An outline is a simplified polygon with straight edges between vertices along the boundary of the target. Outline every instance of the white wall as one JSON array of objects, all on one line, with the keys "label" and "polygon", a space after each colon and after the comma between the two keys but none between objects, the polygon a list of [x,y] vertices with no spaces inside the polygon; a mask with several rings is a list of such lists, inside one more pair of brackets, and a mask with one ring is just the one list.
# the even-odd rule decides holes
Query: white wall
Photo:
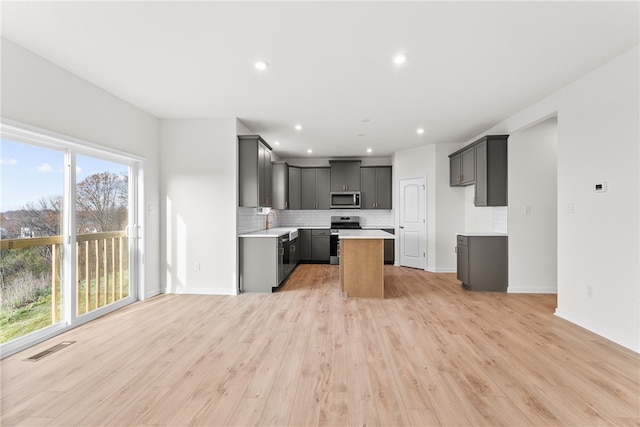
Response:
[{"label": "white wall", "polygon": [[464,187],[465,205],[465,231],[470,232],[490,232],[494,231],[493,226],[493,207],[476,207],[473,202],[475,195],[475,185],[469,185]]},{"label": "white wall", "polygon": [[[548,97],[507,119],[482,134],[510,134],[557,114],[558,120],[558,306],[555,314],[640,353],[640,253],[639,248],[640,226],[640,157],[639,46],[627,52]],[[609,191],[605,193],[594,193],[594,185],[604,180],[608,182]],[[518,165],[509,165],[510,169]]]},{"label": "white wall", "polygon": [[[400,180],[409,178],[426,177],[427,195],[426,193],[427,215],[427,270],[435,272],[450,272],[455,271],[455,234],[464,230],[464,198],[461,189],[449,187],[449,162],[448,155],[462,147],[462,144],[446,144],[430,145],[396,152],[393,159],[393,206],[399,206],[399,194]],[[395,216],[396,228],[399,223],[399,209],[395,209]],[[396,254],[399,254],[399,243],[396,239]],[[396,265],[399,261],[399,256],[396,256]],[[396,230],[396,236],[400,233]]]},{"label": "white wall", "polygon": [[163,236],[161,244],[162,280],[163,291],[170,293],[211,294],[237,294],[237,288],[237,155],[236,118],[220,118],[216,119],[163,120],[161,124],[161,178]]},{"label": "white wall", "polygon": [[509,168],[508,174],[509,260],[509,292],[532,293],[557,293],[557,118],[553,117],[541,123],[511,135],[508,144],[508,164],[514,166]]},{"label": "white wall", "polygon": [[145,267],[143,273],[143,288],[139,296],[143,298],[159,293],[159,216],[158,212],[159,200],[159,121],[150,115],[21,47],[3,38],[2,43],[1,78],[1,115],[6,118],[83,140],[109,148],[136,155],[145,158],[144,183],[145,205],[141,206],[145,225],[143,232]]},{"label": "white wall", "polygon": [[435,269],[429,271],[442,272],[456,272],[457,256],[455,252],[456,242],[456,234],[463,231],[464,223],[464,190],[458,187],[450,187],[450,168],[449,155],[461,148],[462,144],[451,144],[445,143],[436,145],[436,170],[435,179],[436,200],[435,211],[436,225],[435,234],[436,256]]}]

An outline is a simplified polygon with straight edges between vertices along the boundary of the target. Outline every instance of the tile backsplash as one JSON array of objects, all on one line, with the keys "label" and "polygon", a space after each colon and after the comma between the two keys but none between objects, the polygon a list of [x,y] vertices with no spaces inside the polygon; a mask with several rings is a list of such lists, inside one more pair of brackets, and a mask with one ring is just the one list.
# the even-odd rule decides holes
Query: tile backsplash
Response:
[{"label": "tile backsplash", "polygon": [[[278,219],[274,220],[273,216],[270,216],[270,227],[284,227],[288,226],[295,227],[330,227],[331,216],[359,216],[361,226],[366,227],[393,228],[395,219],[393,210],[375,210],[333,209],[331,210],[277,210]],[[238,210],[238,234],[261,230],[265,228],[265,216],[257,214],[257,208],[244,208],[240,207]]]},{"label": "tile backsplash", "polygon": [[508,227],[508,207],[493,207],[493,232],[507,233]]}]

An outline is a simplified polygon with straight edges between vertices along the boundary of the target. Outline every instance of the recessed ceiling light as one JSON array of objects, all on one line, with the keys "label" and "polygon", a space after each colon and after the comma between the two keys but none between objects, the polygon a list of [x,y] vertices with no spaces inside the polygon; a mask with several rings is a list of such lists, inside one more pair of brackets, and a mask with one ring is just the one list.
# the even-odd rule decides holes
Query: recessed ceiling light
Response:
[{"label": "recessed ceiling light", "polygon": [[299,124],[297,124],[296,126],[295,124],[295,129],[297,130],[301,130],[302,128],[303,127]]},{"label": "recessed ceiling light", "polygon": [[422,134],[424,133],[424,129],[422,128],[418,128],[417,131],[418,134]]},{"label": "recessed ceiling light", "polygon": [[372,149],[371,148],[367,148],[366,152],[369,153],[373,152],[372,151]]},{"label": "recessed ceiling light", "polygon": [[265,61],[260,60],[255,63],[255,67],[259,70],[265,70],[268,68],[269,64]]},{"label": "recessed ceiling light", "polygon": [[278,146],[276,145],[280,145],[280,142],[279,141],[275,141],[274,144],[274,145]]},{"label": "recessed ceiling light", "polygon": [[396,55],[393,60],[396,65],[400,65],[405,63],[407,59],[407,55],[403,53],[399,53],[401,54]]},{"label": "recessed ceiling light", "polygon": [[308,153],[312,153],[312,149],[308,149],[307,152]]}]

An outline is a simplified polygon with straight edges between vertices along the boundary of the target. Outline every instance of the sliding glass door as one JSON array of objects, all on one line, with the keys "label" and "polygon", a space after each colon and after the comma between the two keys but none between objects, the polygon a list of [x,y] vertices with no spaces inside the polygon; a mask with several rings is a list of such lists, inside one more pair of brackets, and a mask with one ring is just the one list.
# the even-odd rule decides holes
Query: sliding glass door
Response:
[{"label": "sliding glass door", "polygon": [[4,356],[137,300],[136,268],[138,264],[138,242],[139,228],[136,209],[138,196],[137,173],[141,160],[83,144],[77,141],[19,128],[2,125],[2,137],[0,141],[1,170],[0,193],[0,351]]},{"label": "sliding glass door", "polygon": [[76,184],[75,188],[76,224],[76,315],[79,316],[114,302],[125,299],[131,295],[129,271],[129,232],[130,216],[129,179],[130,173],[128,165],[87,156],[76,156]]},{"label": "sliding glass door", "polygon": [[1,163],[0,176],[1,195],[0,200],[0,343],[7,342],[62,321],[63,305],[62,283],[64,279],[62,238],[63,220],[65,216],[63,199],[65,184],[64,174],[65,150],[28,144],[4,138],[0,142]]}]

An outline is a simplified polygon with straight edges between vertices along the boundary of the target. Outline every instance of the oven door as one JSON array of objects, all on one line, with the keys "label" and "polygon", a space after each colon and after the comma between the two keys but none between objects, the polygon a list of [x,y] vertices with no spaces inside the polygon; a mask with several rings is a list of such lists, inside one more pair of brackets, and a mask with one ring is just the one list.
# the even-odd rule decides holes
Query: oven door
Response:
[{"label": "oven door", "polygon": [[338,247],[339,237],[338,232],[334,232],[332,231],[330,235],[330,264],[332,265],[336,265],[339,263],[338,254]]}]

